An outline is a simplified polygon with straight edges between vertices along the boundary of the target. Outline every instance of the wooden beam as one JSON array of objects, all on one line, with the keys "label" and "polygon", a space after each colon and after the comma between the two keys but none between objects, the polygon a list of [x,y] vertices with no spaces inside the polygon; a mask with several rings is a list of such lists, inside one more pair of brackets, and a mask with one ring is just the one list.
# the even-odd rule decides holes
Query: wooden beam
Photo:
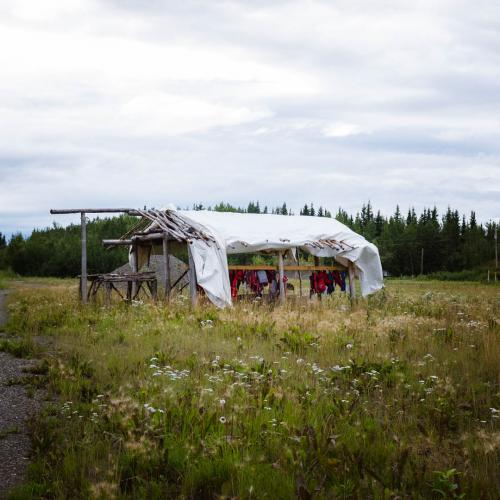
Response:
[{"label": "wooden beam", "polygon": [[81,212],[81,299],[84,304],[88,303],[87,290],[87,246],[86,223],[86,216],[85,212]]},{"label": "wooden beam", "polygon": [[167,302],[170,297],[171,288],[170,273],[170,262],[169,247],[168,234],[164,232],[163,245],[163,255],[164,277],[165,299]]},{"label": "wooden beam", "polygon": [[275,271],[279,268],[275,265],[230,265],[228,266],[229,270],[264,270]]},{"label": "wooden beam", "polygon": [[279,280],[280,298],[280,302],[283,306],[284,305],[286,300],[285,294],[284,277],[284,266],[283,251],[279,251],[278,254],[278,258]]},{"label": "wooden beam", "polygon": [[132,240],[140,242],[144,241],[159,240],[163,240],[164,238],[164,233],[162,232],[155,232],[146,235],[138,236],[132,236]]},{"label": "wooden beam", "polygon": [[128,246],[132,245],[133,241],[130,239],[126,239],[122,240],[118,239],[103,239],[102,241],[102,245],[105,246],[120,246],[118,245]]},{"label": "wooden beam", "polygon": [[[132,236],[132,238],[126,239],[103,239],[101,243],[105,246],[120,246],[118,245],[129,246],[135,242],[139,243],[144,242],[148,242],[158,240],[158,242],[162,241],[165,237],[163,232],[156,232],[152,233],[138,236]],[[169,240],[176,241],[175,239],[168,238]]]},{"label": "wooden beam", "polygon": [[[336,270],[341,271],[345,271],[346,267],[339,265],[320,265],[316,266],[304,265],[284,265],[284,271],[305,271],[303,272],[312,271],[332,271]],[[228,265],[229,270],[272,270],[276,271],[280,268],[278,266],[270,265]]]},{"label": "wooden beam", "polygon": [[191,300],[191,303],[194,308],[197,304],[197,287],[196,272],[195,265],[191,250],[190,244],[188,241],[187,245],[188,249],[189,271],[189,284]]},{"label": "wooden beam", "polygon": [[78,209],[51,209],[50,212],[52,214],[64,214],[85,213],[115,213],[132,212],[136,209],[124,208],[80,208]]}]

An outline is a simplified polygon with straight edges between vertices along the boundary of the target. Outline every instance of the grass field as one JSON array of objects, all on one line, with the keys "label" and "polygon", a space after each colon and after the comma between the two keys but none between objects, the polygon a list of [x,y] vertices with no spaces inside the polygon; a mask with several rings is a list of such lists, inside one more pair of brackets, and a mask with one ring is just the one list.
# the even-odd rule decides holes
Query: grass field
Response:
[{"label": "grass field", "polygon": [[[497,498],[500,487],[500,380],[500,287],[475,284],[407,281],[389,281],[386,290],[352,307],[346,297],[338,295],[327,300],[273,308],[262,304],[242,303],[224,312],[205,305],[193,311],[179,297],[168,308],[148,304],[81,307],[77,302],[75,283],[52,281],[42,288],[19,289],[11,294],[8,333],[17,336],[19,352],[43,357],[41,368],[52,400],[32,426],[35,455],[27,483],[13,494],[13,499],[43,496],[54,498],[361,498]],[[34,340],[41,337],[50,345],[44,351]]]}]

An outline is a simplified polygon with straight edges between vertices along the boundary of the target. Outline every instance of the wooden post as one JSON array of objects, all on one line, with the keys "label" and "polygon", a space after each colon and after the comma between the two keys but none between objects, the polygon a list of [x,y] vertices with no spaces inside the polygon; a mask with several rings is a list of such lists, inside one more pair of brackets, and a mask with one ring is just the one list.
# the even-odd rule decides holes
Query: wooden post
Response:
[{"label": "wooden post", "polygon": [[348,266],[349,284],[349,289],[351,301],[355,299],[356,294],[355,285],[355,268],[354,263],[350,262],[349,262]]},{"label": "wooden post", "polygon": [[158,297],[157,290],[157,280],[155,279],[151,282],[150,283],[150,290],[153,301],[156,302]]},{"label": "wooden post", "polygon": [[[137,245],[133,242],[132,248],[132,252],[131,267],[132,273],[137,273],[138,271],[138,254]],[[138,287],[136,279],[134,278],[132,282],[132,300],[134,300],[135,299],[138,292]]]},{"label": "wooden post", "polygon": [[[301,272],[299,269],[298,273],[299,281],[299,296],[302,297],[302,283]],[[300,250],[297,246],[296,250],[297,254],[297,265],[300,266],[300,257],[299,252],[300,254]]]},{"label": "wooden post", "polygon": [[188,249],[189,267],[189,286],[190,290],[191,302],[192,306],[195,307],[197,303],[197,287],[196,272],[194,260],[191,251],[190,243],[188,241],[187,245]]},{"label": "wooden post", "polygon": [[81,243],[82,247],[81,260],[81,297],[82,303],[87,304],[87,248],[86,225],[86,216],[85,212],[81,212]]},{"label": "wooden post", "polygon": [[111,298],[112,286],[110,282],[105,282],[105,303],[106,305],[110,305],[111,303]]},{"label": "wooden post", "polygon": [[169,301],[171,289],[170,274],[170,265],[169,248],[168,235],[165,231],[163,238],[163,255],[164,277],[165,301]]},{"label": "wooden post", "polygon": [[[314,265],[319,267],[320,263],[319,257],[315,256],[314,257]],[[319,301],[322,301],[322,294],[318,292],[317,294],[318,296]]]},{"label": "wooden post", "polygon": [[284,266],[283,251],[279,251],[278,254],[279,276],[280,303],[284,306],[286,298],[285,296],[284,275]]}]

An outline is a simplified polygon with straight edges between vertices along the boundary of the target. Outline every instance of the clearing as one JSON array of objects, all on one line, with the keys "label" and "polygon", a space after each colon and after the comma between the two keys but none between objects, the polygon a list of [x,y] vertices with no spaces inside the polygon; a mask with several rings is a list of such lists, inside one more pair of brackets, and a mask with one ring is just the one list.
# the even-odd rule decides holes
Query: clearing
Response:
[{"label": "clearing", "polygon": [[8,333],[29,342],[40,336],[51,339],[55,348],[47,360],[46,387],[53,399],[33,425],[34,462],[16,495],[83,498],[408,498],[496,498],[500,487],[498,468],[500,457],[500,343],[500,287],[479,284],[389,280],[385,290],[351,307],[347,297],[337,292],[321,302],[288,303],[282,308],[242,301],[231,310],[218,310],[205,304],[192,311],[182,297],[175,298],[168,308],[147,303],[80,306],[76,298],[77,288],[75,281],[54,281],[50,287],[12,291]]}]

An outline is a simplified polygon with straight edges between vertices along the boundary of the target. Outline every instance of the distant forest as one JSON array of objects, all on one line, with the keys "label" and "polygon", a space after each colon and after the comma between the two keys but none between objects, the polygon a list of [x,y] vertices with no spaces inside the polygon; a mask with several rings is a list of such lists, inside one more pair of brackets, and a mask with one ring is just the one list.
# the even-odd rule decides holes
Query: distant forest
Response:
[{"label": "distant forest", "polygon": [[[498,224],[494,222],[478,224],[474,211],[466,216],[450,208],[441,216],[435,207],[417,214],[413,208],[403,214],[398,206],[393,215],[387,217],[375,211],[369,201],[354,217],[340,207],[334,217],[378,246],[384,270],[395,276],[424,274],[444,278],[453,276],[457,278],[470,279],[485,278],[487,267],[493,270],[495,262],[495,234]],[[8,242],[0,232],[0,269],[10,269],[21,275],[40,276],[77,276],[80,271],[80,226],[74,224],[64,227],[54,223],[53,227],[33,230],[32,234],[26,238],[21,234],[14,234]],[[102,239],[119,237],[130,229],[137,220],[133,217],[124,215],[116,217],[94,219],[88,223],[87,230],[89,273],[108,272],[127,262],[127,251],[123,248],[107,250],[101,244]],[[191,209],[230,212],[294,215],[285,203],[269,210],[267,206],[261,207],[260,202],[251,202],[245,207],[235,207],[228,203],[222,202],[212,207],[195,204]],[[332,217],[332,213],[324,207],[305,203],[299,215],[308,216]]]}]

